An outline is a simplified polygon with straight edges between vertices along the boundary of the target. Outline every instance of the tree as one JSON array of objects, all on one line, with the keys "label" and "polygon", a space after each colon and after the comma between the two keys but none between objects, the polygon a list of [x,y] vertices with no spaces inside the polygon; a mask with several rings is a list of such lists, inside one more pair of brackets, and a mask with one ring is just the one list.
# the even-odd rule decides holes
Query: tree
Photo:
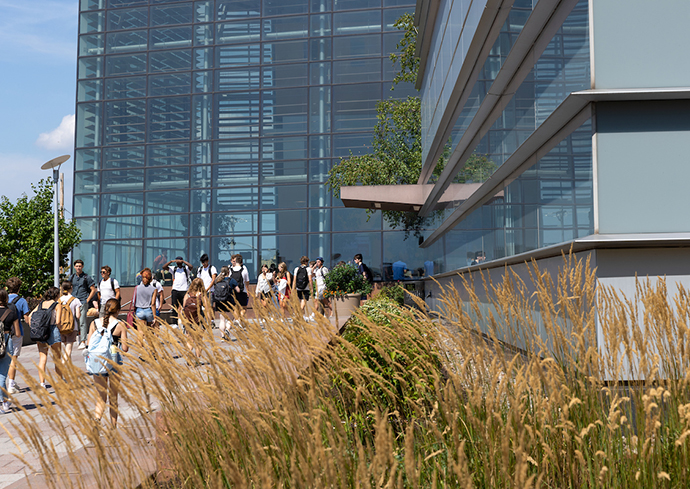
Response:
[{"label": "tree", "polygon": [[[54,222],[53,200],[54,196],[52,181],[45,179],[32,186],[33,196],[29,197],[25,194],[14,203],[4,196],[0,199],[0,283],[4,284],[7,279],[13,276],[21,277],[22,282],[21,295],[34,296],[42,293],[45,289],[53,284],[54,254],[53,248]],[[58,221],[60,267],[67,267],[68,263],[67,258],[70,251],[81,242],[81,233],[73,220],[67,223],[62,215]]]}]

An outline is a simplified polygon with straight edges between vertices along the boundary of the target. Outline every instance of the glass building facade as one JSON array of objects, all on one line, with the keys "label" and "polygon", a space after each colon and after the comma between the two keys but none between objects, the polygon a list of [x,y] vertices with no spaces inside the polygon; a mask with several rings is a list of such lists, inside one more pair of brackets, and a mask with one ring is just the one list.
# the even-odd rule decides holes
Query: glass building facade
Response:
[{"label": "glass building facade", "polygon": [[328,266],[361,252],[376,276],[384,278],[391,263],[407,255],[421,264],[425,259],[415,240],[404,240],[404,233],[386,228],[379,214],[367,220],[364,210],[344,208],[323,186],[329,170],[338,157],[369,152],[378,100],[417,93],[409,85],[390,90],[395,70],[388,57],[403,34],[392,25],[403,13],[414,11],[411,0],[212,0],[190,1],[134,0],[80,0],[80,10],[74,194],[74,215],[84,240],[72,255],[85,261],[89,274],[108,264],[122,285],[133,285],[136,273],[162,255],[169,259],[181,255],[195,264],[202,253],[208,253],[216,267],[228,263],[232,253],[241,253],[253,279],[259,263],[285,261],[293,267],[303,255],[325,257]]}]

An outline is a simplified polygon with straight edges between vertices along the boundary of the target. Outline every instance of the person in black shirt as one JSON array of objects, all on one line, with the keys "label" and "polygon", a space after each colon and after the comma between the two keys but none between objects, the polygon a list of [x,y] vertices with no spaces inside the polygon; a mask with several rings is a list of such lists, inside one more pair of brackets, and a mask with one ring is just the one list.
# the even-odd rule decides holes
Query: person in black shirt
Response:
[{"label": "person in black shirt", "polygon": [[5,337],[7,345],[7,352],[0,361],[0,390],[2,397],[2,404],[0,408],[3,413],[10,413],[10,404],[6,392],[7,387],[6,385],[7,377],[12,360],[10,353],[12,351],[11,336],[21,336],[19,321],[16,309],[14,305],[8,303],[8,293],[3,287],[0,291],[0,321],[4,326],[2,333]]}]

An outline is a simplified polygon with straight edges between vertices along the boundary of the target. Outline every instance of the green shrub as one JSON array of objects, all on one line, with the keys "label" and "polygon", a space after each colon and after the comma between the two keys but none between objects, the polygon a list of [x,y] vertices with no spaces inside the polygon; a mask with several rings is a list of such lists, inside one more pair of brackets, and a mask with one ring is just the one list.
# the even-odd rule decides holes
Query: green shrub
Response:
[{"label": "green shrub", "polygon": [[397,284],[385,286],[380,290],[376,297],[377,298],[387,298],[392,300],[400,306],[404,306],[405,291],[404,288]]},{"label": "green shrub", "polygon": [[359,273],[354,265],[350,264],[345,264],[334,267],[324,278],[326,289],[324,297],[342,297],[347,294],[369,294],[372,290],[371,284]]}]

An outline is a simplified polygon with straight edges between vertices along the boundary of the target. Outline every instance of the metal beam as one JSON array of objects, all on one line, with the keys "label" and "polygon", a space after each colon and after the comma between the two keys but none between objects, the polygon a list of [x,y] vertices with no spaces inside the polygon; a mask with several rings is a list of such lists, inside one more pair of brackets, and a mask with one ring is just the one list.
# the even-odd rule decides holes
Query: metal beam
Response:
[{"label": "metal beam", "polygon": [[[340,197],[345,207],[361,208],[377,210],[409,211],[416,212],[420,209],[429,193],[433,189],[433,184],[425,185],[389,185],[343,186],[340,190]],[[464,201],[477,191],[482,184],[451,184],[439,201],[439,207],[445,207],[450,204]]]}]

